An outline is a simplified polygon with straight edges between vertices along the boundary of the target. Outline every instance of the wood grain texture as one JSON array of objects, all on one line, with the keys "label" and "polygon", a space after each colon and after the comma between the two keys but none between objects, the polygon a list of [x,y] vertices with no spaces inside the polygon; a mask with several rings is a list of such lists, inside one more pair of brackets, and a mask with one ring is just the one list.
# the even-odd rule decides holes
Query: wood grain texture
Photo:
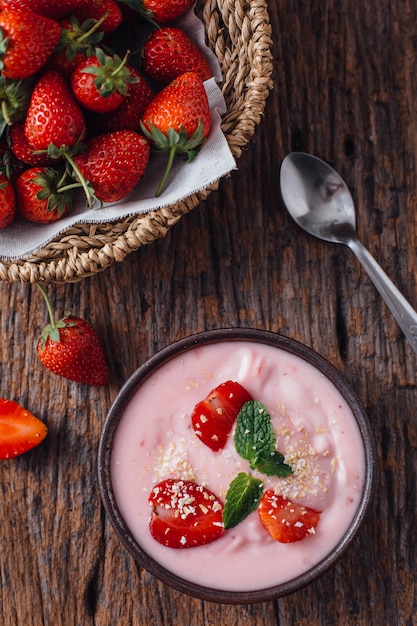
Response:
[{"label": "wood grain texture", "polygon": [[[0,466],[0,610],[3,626],[215,626],[412,625],[417,613],[417,418],[416,357],[370,281],[348,248],[314,240],[295,227],[280,202],[278,178],[281,160],[291,149],[311,152],[331,163],[348,182],[358,208],[358,231],[361,239],[415,308],[417,304],[417,76],[415,71],[417,56],[416,4],[410,0],[382,0],[378,3],[311,0],[308,10],[301,0],[272,0],[269,6],[274,35],[275,88],[268,101],[266,115],[234,173],[206,201],[179,222],[163,239],[143,248],[101,274],[78,283],[49,287],[50,296],[59,313],[69,308],[90,320],[101,336],[111,369],[111,380],[106,388],[88,388],[53,376],[38,363],[35,351],[36,338],[47,319],[43,300],[34,285],[0,284],[0,395],[20,402],[49,425],[47,441],[30,453]],[[306,343],[330,360],[349,380],[368,411],[376,440],[379,480],[374,505],[356,542],[338,565],[309,587],[280,601],[250,606],[224,606],[201,602],[170,589],[137,566],[118,541],[101,507],[96,471],[97,447],[106,412],[126,378],[148,357],[172,341],[198,331],[227,326],[251,326],[279,332]]]}]

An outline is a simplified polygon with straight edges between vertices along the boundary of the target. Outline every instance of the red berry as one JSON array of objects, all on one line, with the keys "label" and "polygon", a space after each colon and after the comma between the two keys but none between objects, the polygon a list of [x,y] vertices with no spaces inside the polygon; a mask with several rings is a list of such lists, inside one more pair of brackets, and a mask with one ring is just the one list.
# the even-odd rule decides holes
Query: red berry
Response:
[{"label": "red berry", "polygon": [[11,400],[0,398],[0,459],[10,459],[25,453],[42,442],[46,437],[48,430],[45,424],[22,406]]},{"label": "red berry", "polygon": [[295,503],[278,495],[272,490],[266,490],[262,497],[258,509],[259,518],[262,524],[272,538],[277,541],[283,543],[290,543],[302,540],[310,535],[314,534],[315,530],[320,518],[320,512],[297,503]]},{"label": "red berry", "polygon": [[167,547],[181,549],[203,545],[219,539],[225,532],[222,521],[223,505],[214,494],[204,487],[191,481],[168,479],[157,484],[152,490],[149,496],[149,502],[152,507],[152,511],[150,523],[150,531],[153,538]]},{"label": "red berry", "polygon": [[191,419],[194,430],[197,436],[202,442],[213,450],[217,451],[225,446],[236,419],[243,405],[252,399],[251,395],[247,391],[240,383],[232,381],[228,381],[221,384],[211,391],[205,399],[200,402],[194,407]]}]

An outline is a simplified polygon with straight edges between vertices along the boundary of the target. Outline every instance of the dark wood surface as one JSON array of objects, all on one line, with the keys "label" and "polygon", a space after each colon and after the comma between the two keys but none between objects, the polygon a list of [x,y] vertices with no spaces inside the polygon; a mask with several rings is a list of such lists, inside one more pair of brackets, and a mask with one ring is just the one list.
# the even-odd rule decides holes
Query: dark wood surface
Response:
[{"label": "dark wood surface", "polygon": [[[27,455],[1,464],[0,611],[3,626],[149,626],[179,626],[396,625],[416,624],[417,592],[417,417],[416,356],[363,270],[347,248],[314,240],[299,229],[287,215],[280,200],[278,180],[280,161],[291,149],[311,152],[331,163],[347,181],[357,204],[359,237],[412,304],[417,307],[417,38],[416,3],[409,0],[335,2],[288,0],[271,0],[269,6],[274,35],[275,87],[269,99],[265,117],[231,177],[202,204],[184,218],[162,239],[133,253],[124,262],[79,283],[49,287],[49,294],[59,313],[69,308],[90,320],[102,338],[111,369],[110,385],[97,390],[53,376],[36,360],[35,341],[48,316],[36,286],[0,284],[0,395],[20,402],[46,422],[50,430],[47,441]],[[280,332],[308,344],[336,365],[355,389],[368,411],[376,441],[379,481],[373,507],[354,545],[337,566],[307,588],[279,601],[249,606],[225,606],[201,602],[164,586],[136,565],[116,537],[102,509],[96,473],[97,446],[106,413],[124,380],[148,357],[172,341],[206,328],[249,326]]]}]

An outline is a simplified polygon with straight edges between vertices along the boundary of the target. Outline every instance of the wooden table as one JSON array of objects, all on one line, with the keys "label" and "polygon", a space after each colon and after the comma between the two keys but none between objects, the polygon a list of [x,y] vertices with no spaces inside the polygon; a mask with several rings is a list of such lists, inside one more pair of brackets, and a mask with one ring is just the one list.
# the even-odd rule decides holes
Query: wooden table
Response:
[{"label": "wooden table", "polygon": [[[1,464],[0,606],[3,626],[138,626],[177,626],[368,625],[416,624],[417,586],[417,419],[416,356],[362,268],[347,248],[314,240],[302,232],[289,218],[280,201],[278,176],[281,159],[292,149],[314,153],[334,165],[350,186],[358,209],[358,231],[362,240],[413,306],[417,306],[417,96],[416,3],[411,0],[328,2],[295,0],[270,0],[270,14],[274,34],[275,88],[269,99],[265,117],[231,177],[201,205],[184,218],[163,239],[132,254],[124,262],[80,283],[51,286],[48,291],[58,312],[68,308],[90,320],[101,336],[111,369],[110,385],[97,390],[53,376],[36,360],[35,343],[48,315],[35,285],[0,284],[0,395],[20,402],[49,424],[48,439],[31,453]],[[280,601],[248,606],[207,604],[165,587],[135,564],[116,537],[101,507],[96,470],[98,441],[107,410],[125,379],[150,355],[172,341],[206,328],[249,326],[280,332],[308,344],[336,365],[355,389],[368,411],[376,441],[379,479],[374,505],[353,547],[335,568],[307,588]]]}]

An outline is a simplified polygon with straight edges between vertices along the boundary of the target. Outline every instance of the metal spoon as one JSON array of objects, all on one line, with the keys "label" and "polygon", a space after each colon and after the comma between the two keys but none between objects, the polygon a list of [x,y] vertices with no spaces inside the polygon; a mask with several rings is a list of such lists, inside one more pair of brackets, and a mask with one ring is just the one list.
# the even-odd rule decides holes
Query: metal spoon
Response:
[{"label": "metal spoon", "polygon": [[326,241],[345,244],[351,249],[361,263],[394,316],[413,348],[417,353],[417,313],[395,286],[372,256],[357,238],[356,229],[355,207],[350,193],[344,181],[330,166],[316,157],[305,153],[295,152],[286,156],[281,164],[280,181],[282,198],[290,214],[297,224],[310,234]]}]

